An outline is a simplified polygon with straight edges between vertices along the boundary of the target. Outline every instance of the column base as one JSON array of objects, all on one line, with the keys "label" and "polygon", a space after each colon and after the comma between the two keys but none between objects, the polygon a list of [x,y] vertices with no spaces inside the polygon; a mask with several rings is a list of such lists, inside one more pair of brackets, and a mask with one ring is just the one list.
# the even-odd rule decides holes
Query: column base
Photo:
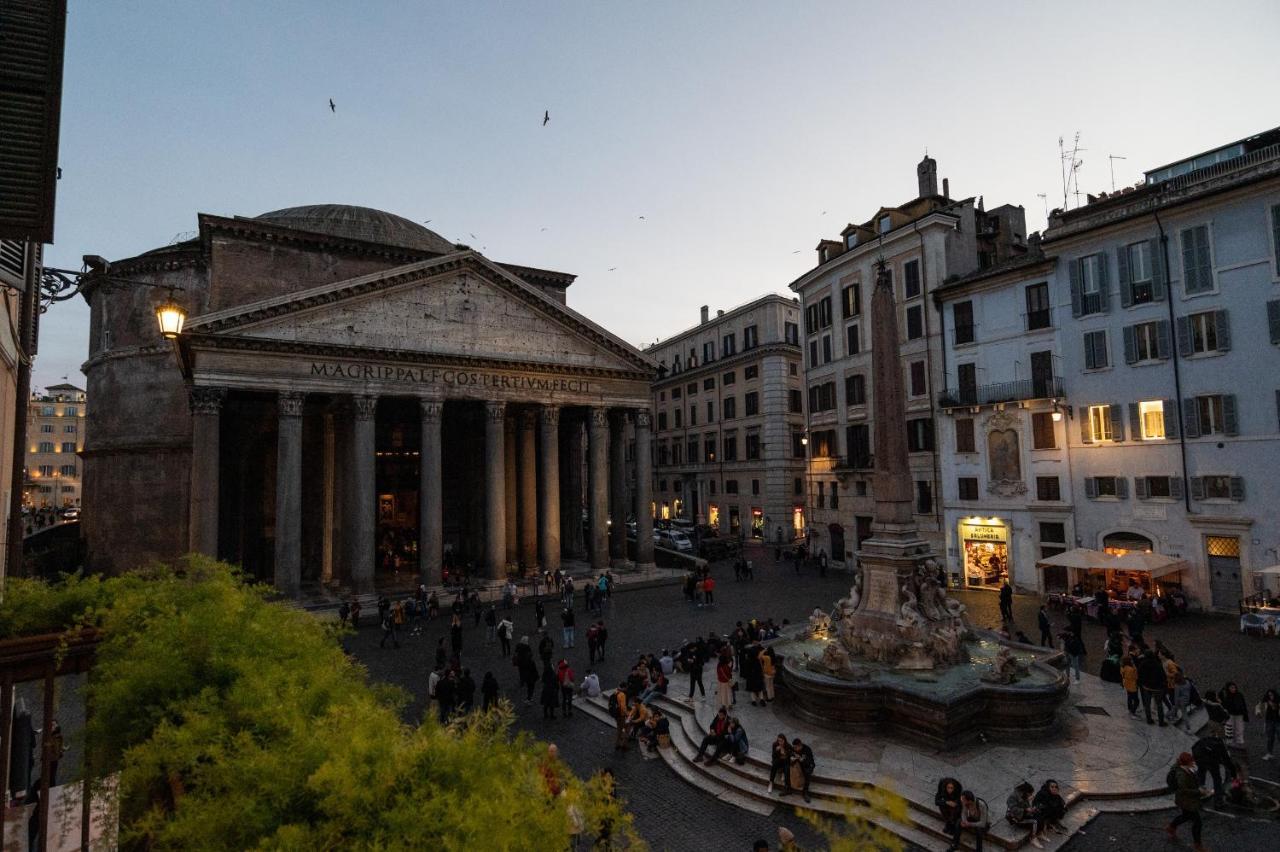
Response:
[{"label": "column base", "polygon": [[635,563],[634,567],[637,572],[649,573],[657,570],[658,566],[653,562],[649,562],[645,563]]},{"label": "column base", "polygon": [[610,567],[613,569],[617,569],[622,570],[631,568],[634,564],[629,559],[615,557],[610,560]]}]

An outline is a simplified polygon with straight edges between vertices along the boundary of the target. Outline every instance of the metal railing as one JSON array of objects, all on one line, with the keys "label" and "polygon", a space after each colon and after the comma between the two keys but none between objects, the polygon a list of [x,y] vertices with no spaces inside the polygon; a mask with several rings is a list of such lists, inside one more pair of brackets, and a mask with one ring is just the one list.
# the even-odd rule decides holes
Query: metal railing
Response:
[{"label": "metal railing", "polygon": [[947,389],[938,394],[938,405],[946,408],[1059,397],[1063,395],[1062,378],[1055,376],[1047,378],[1022,380],[976,386],[971,388]]},{"label": "metal railing", "polygon": [[1026,331],[1037,330],[1052,327],[1052,313],[1050,307],[1026,312],[1024,315]]},{"label": "metal railing", "polygon": [[971,344],[976,342],[976,325],[972,323],[965,324],[961,323],[954,326],[954,345],[964,345]]}]

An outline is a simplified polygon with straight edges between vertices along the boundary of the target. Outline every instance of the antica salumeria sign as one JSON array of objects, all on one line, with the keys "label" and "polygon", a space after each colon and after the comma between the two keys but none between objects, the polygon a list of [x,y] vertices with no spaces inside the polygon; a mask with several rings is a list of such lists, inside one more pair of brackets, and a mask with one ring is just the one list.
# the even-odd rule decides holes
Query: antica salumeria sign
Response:
[{"label": "antica salumeria sign", "polygon": [[562,378],[548,378],[483,371],[473,371],[445,368],[377,365],[354,363],[325,363],[311,362],[309,375],[314,376],[364,381],[396,382],[423,385],[439,385],[447,387],[470,387],[498,390],[524,390],[552,392],[588,393],[591,385],[586,379]]}]

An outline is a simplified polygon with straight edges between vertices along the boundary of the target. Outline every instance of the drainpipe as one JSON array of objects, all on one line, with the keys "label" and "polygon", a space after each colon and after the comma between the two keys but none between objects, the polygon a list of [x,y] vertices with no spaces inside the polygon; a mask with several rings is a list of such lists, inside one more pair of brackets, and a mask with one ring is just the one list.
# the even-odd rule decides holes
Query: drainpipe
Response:
[{"label": "drainpipe", "polygon": [[1166,297],[1171,339],[1171,353],[1175,384],[1176,404],[1179,420],[1178,429],[1180,452],[1184,486],[1184,502],[1186,514],[1193,514],[1190,495],[1191,491],[1188,468],[1184,413],[1182,409],[1183,400],[1180,376],[1180,365],[1177,339],[1173,292],[1171,281],[1171,267],[1169,263],[1168,244],[1168,237],[1159,218],[1158,212],[1153,211],[1153,217],[1159,230],[1162,256],[1166,281]]},{"label": "drainpipe", "polygon": [[[947,532],[944,526],[941,504],[943,487],[940,474],[940,462],[938,449],[940,425],[937,420],[935,406],[935,389],[930,386],[928,395],[930,419],[934,426],[934,449],[931,454],[934,491],[933,508],[938,529],[943,536],[943,545],[945,549]],[[912,221],[912,227],[919,240],[922,296],[922,305],[932,298],[927,282],[927,262],[923,235],[919,230],[917,221]],[[939,314],[941,364],[944,382],[946,375],[945,337],[945,319],[941,302],[934,298]],[[926,383],[931,385],[932,373],[932,347],[928,345],[930,334],[929,316],[927,310],[922,310],[926,343],[926,368],[929,379]]]}]

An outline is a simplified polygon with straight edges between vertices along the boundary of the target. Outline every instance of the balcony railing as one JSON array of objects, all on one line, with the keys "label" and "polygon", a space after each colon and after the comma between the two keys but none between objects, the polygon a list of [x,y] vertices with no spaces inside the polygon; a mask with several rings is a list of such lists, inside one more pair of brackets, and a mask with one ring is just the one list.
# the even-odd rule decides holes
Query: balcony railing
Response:
[{"label": "balcony railing", "polygon": [[1044,308],[1029,311],[1024,314],[1026,330],[1028,331],[1048,328],[1052,328],[1052,316],[1050,308]]},{"label": "balcony railing", "polygon": [[1025,400],[1055,398],[1063,395],[1062,378],[1054,376],[1040,379],[1032,379],[984,385],[967,388],[945,390],[938,395],[938,404],[944,408],[990,404]]},{"label": "balcony railing", "polygon": [[976,325],[972,323],[965,324],[961,323],[954,326],[954,345],[961,345],[971,344],[976,342]]},{"label": "balcony railing", "polygon": [[874,468],[874,458],[873,454],[864,454],[866,455],[842,456],[834,457],[834,463],[831,469],[834,471],[859,471],[870,470]]}]

